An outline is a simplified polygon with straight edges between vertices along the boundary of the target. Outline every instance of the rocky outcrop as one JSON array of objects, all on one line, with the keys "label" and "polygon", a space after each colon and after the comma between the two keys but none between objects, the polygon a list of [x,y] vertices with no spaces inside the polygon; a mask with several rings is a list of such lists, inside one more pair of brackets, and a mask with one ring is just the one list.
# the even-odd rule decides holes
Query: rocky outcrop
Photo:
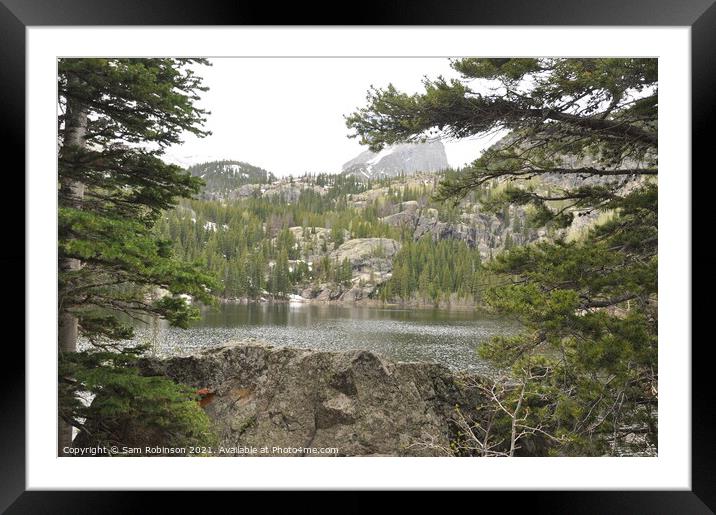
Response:
[{"label": "rocky outcrop", "polygon": [[[337,247],[332,238],[332,230],[320,227],[305,228],[299,227],[288,228],[294,236],[302,254],[306,257],[304,261],[310,270],[325,256],[333,263],[339,266],[343,264],[344,260],[348,260],[351,266],[351,281],[343,284],[331,283],[327,282],[297,285],[296,292],[305,300],[353,302],[369,298],[377,286],[390,279],[392,272],[392,261],[400,248],[400,242],[387,238],[360,238],[350,239]],[[298,261],[289,261],[289,267],[293,266]],[[349,237],[348,231],[344,231],[343,238]]]},{"label": "rocky outcrop", "polygon": [[241,186],[237,189],[233,191],[228,194],[228,200],[237,200],[250,197],[259,195],[261,191],[261,186],[256,184],[246,184]]},{"label": "rocky outcrop", "polygon": [[414,240],[418,240],[425,236],[430,236],[433,240],[450,239],[463,240],[469,247],[478,249],[482,257],[486,259],[499,252],[514,245],[522,245],[538,240],[547,234],[528,227],[525,209],[518,206],[512,206],[505,212],[497,214],[481,212],[476,204],[463,207],[467,212],[462,213],[457,220],[441,220],[438,211],[433,208],[420,208],[415,200],[401,203],[401,211],[381,218],[382,222],[398,227],[406,228],[412,231]]},{"label": "rocky outcrop", "polygon": [[[365,273],[354,278],[351,284],[347,285],[328,283],[321,284],[316,287],[305,288],[301,292],[302,299],[324,302],[332,301],[349,302],[355,302],[367,299],[372,295],[378,285],[386,281],[391,277],[391,273],[370,273],[367,280]],[[373,282],[366,282],[369,280]]]},{"label": "rocky outcrop", "polygon": [[277,181],[261,189],[262,196],[269,198],[279,196],[283,198],[286,202],[293,203],[297,202],[303,192],[307,190],[311,190],[320,195],[325,195],[326,189],[320,186],[306,184],[300,181],[295,181],[290,178]]},{"label": "rocky outcrop", "polygon": [[387,238],[357,238],[347,241],[329,253],[329,258],[332,262],[340,264],[347,260],[351,263],[352,277],[349,284],[338,284],[328,283],[320,284],[315,287],[305,288],[300,294],[305,298],[323,302],[330,301],[353,302],[368,299],[378,286],[392,277],[393,259],[400,249],[401,245],[398,241]]},{"label": "rocky outcrop", "polygon": [[[302,254],[306,256],[309,262],[315,261],[319,259],[327,252],[334,250],[335,246],[331,229],[320,227],[315,227],[305,228],[298,226],[288,228],[293,235]],[[351,235],[345,230],[343,236],[345,240]]]},{"label": "rocky outcrop", "polygon": [[[336,250],[330,253],[330,260],[340,262],[347,258],[356,269],[378,264],[373,261],[380,260],[385,260],[389,261],[400,249],[400,243],[395,240],[387,238],[356,238],[348,241],[339,246]],[[376,270],[376,266],[371,267]]]},{"label": "rocky outcrop", "polygon": [[479,390],[464,388],[459,377],[442,365],[421,363],[391,363],[370,352],[358,351],[337,353],[274,347],[258,342],[238,342],[190,356],[166,359],[145,359],[141,364],[144,375],[163,375],[207,393],[204,409],[214,422],[221,446],[234,449],[236,455],[242,454],[239,448],[268,446],[271,450],[263,455],[286,455],[285,449],[294,449],[288,455],[308,455],[306,449],[335,448],[340,456],[386,455],[391,456],[427,456],[444,454],[455,436],[452,420],[457,404],[467,416],[473,407],[480,405]]},{"label": "rocky outcrop", "polygon": [[[418,203],[417,201],[408,201],[400,204],[402,210],[396,213],[381,218],[381,221],[390,225],[397,226],[406,225],[415,225],[421,214]],[[435,216],[437,219],[437,211],[433,209]]]}]

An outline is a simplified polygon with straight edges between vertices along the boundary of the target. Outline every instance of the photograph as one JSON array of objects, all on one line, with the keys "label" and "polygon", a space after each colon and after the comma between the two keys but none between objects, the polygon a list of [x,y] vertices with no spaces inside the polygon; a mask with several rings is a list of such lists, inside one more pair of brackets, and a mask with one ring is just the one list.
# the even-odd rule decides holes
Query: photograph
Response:
[{"label": "photograph", "polygon": [[659,59],[655,57],[588,56],[304,57],[60,57],[56,58],[57,457],[397,457],[492,458],[659,457],[659,226],[658,205]]},{"label": "photograph", "polygon": [[[235,5],[129,0],[122,2],[0,0],[3,135],[21,165],[8,169],[7,228],[7,277],[24,281],[24,347],[6,338],[6,383],[0,403],[5,422],[0,457],[1,514],[145,512],[148,496],[179,504],[179,512],[206,508],[208,499],[269,496],[268,511],[284,496],[292,510],[364,512],[375,508],[372,492],[428,492],[464,494],[471,505],[494,499],[537,513],[713,513],[716,500],[708,339],[693,337],[693,243],[707,236],[692,208],[708,205],[692,171],[711,166],[709,129],[713,124],[716,0],[637,0],[628,4],[566,6],[515,1],[424,6],[383,3],[374,18],[362,5],[355,24],[316,21],[305,6],[259,15]],[[320,503],[295,503],[293,493],[320,492]],[[8,204],[24,196],[25,209]]]}]

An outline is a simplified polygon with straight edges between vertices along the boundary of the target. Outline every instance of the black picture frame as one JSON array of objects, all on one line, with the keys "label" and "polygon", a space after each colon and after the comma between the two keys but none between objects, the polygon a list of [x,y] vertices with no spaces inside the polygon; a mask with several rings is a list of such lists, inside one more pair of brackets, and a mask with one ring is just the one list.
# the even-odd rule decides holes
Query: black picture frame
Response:
[{"label": "black picture frame", "polygon": [[[271,3],[243,2],[191,2],[187,0],[0,0],[0,94],[2,140],[6,147],[6,160],[12,154],[18,164],[4,170],[6,181],[17,181],[11,187],[15,197],[23,200],[24,180],[18,170],[25,170],[25,31],[29,26],[187,25],[343,25],[348,22],[360,25],[416,25],[691,26],[692,104],[692,169],[703,168],[713,160],[708,129],[716,112],[716,68],[712,63],[716,58],[716,4],[711,0],[608,0],[597,3],[592,0],[564,0],[540,2],[526,0],[458,1],[364,1],[352,9],[350,18],[329,6],[288,3],[279,9]],[[712,513],[716,508],[716,442],[709,424],[715,389],[709,381],[708,338],[692,344],[692,491],[478,492],[460,494],[474,496],[467,502],[479,504],[509,495],[509,507],[526,506],[530,512],[607,513]],[[120,492],[73,492],[25,491],[25,355],[16,341],[8,338],[3,352],[4,386],[0,391],[2,423],[0,429],[0,510],[12,514],[39,513],[141,513],[146,510],[147,494]],[[0,260],[5,270],[25,269],[25,275],[33,272],[25,267],[24,228],[11,223],[9,241],[18,243],[7,247]],[[193,501],[206,508],[207,492],[190,502],[184,493],[165,492],[161,501],[181,504],[183,512],[193,508]],[[352,502],[340,501],[341,511],[367,511],[373,502],[352,491]],[[329,509],[338,505],[327,492],[320,502]],[[242,493],[244,507],[249,506],[256,494]],[[422,493],[412,493],[412,499],[421,502]],[[211,495],[212,504],[226,501]],[[311,512],[321,511],[320,507],[312,506]],[[17,295],[10,300],[17,306]],[[692,342],[669,342],[687,345]],[[19,274],[12,274],[19,283]]]}]

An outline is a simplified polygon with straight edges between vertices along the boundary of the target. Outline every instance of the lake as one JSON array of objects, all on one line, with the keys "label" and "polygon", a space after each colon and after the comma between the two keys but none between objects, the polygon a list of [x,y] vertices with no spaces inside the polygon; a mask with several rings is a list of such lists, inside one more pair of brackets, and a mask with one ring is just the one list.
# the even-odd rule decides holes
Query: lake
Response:
[{"label": "lake", "polygon": [[395,361],[416,361],[441,363],[455,370],[487,371],[487,367],[477,355],[476,348],[492,336],[513,334],[519,330],[518,323],[468,310],[430,309],[387,307],[370,307],[327,304],[293,303],[225,304],[204,310],[200,321],[195,322],[186,330],[168,327],[165,321],[155,320],[136,327],[135,342],[151,343],[154,352],[161,355],[182,354],[204,348],[221,345],[231,340],[257,339],[274,345],[334,351],[362,349],[369,350]]}]

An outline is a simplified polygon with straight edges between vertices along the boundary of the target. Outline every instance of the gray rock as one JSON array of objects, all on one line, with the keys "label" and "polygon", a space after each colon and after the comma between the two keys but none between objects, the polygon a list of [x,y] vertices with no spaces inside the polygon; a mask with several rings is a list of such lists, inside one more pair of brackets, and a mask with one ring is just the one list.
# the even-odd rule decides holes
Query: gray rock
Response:
[{"label": "gray rock", "polygon": [[417,224],[420,217],[418,213],[414,211],[406,211],[408,210],[389,215],[382,218],[381,217],[381,221],[390,225],[395,226],[402,226],[406,225],[410,227],[415,227]]},{"label": "gray rock", "polygon": [[233,200],[238,199],[250,197],[254,195],[260,191],[260,186],[255,184],[247,184],[241,186],[231,194],[230,193],[229,198]]},{"label": "gray rock", "polygon": [[390,259],[399,251],[401,246],[399,242],[395,240],[387,238],[356,238],[346,242],[330,253],[330,260],[341,262],[345,259],[349,260],[354,268],[359,268],[368,262],[372,259]]},{"label": "gray rock", "polygon": [[340,300],[347,302],[353,302],[367,298],[372,294],[375,289],[375,284],[367,284],[363,286],[358,284],[354,284],[351,288],[341,295]]},{"label": "gray rock", "polygon": [[[177,357],[165,360],[145,359],[140,364],[145,375],[164,375],[198,389],[207,388],[214,394],[204,409],[213,421],[222,447],[335,447],[342,456],[382,455],[387,456],[427,456],[444,454],[456,432],[451,420],[457,404],[467,413],[482,402],[477,389],[465,389],[456,375],[442,365],[417,363],[391,363],[368,351],[326,352],[273,347],[257,342],[239,342],[186,357]],[[420,445],[426,441],[433,442],[431,446]],[[264,455],[284,455],[271,451]]]},{"label": "gray rock", "polygon": [[463,240],[470,248],[477,248],[485,259],[505,249],[509,240],[514,245],[523,245],[537,240],[541,237],[535,229],[527,227],[527,216],[525,210],[518,206],[510,206],[508,220],[501,214],[484,213],[479,211],[478,206],[470,204],[462,205],[466,212],[462,213],[458,220],[440,221],[437,210],[433,208],[420,209],[416,202],[404,202],[402,211],[382,217],[381,221],[390,225],[407,228],[413,232],[413,237],[416,241],[427,235],[435,241],[445,239]]}]

